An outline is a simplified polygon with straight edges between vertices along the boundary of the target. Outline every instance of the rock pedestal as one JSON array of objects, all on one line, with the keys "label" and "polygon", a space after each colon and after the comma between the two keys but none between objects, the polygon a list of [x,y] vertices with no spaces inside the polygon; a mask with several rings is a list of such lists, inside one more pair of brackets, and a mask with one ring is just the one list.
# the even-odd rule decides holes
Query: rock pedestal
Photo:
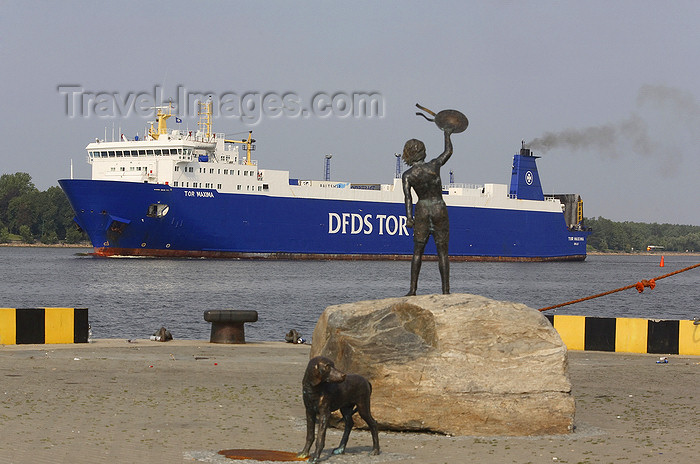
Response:
[{"label": "rock pedestal", "polygon": [[521,304],[493,300],[470,294],[428,295],[365,301],[328,307],[320,317],[313,333],[311,357],[321,355],[331,358],[342,371],[364,375],[373,385],[371,412],[383,429],[429,431],[461,435],[527,435],[562,434],[572,431],[575,408],[567,368],[567,350],[557,332],[542,314]]}]

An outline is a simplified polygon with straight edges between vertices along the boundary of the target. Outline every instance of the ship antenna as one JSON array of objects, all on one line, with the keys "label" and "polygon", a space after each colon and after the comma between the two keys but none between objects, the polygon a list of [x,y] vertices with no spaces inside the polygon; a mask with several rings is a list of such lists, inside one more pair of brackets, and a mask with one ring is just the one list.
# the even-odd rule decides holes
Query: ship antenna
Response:
[{"label": "ship antenna", "polygon": [[395,153],[396,160],[396,164],[395,177],[397,179],[401,178],[402,167],[401,154],[397,153]]},{"label": "ship antenna", "polygon": [[328,154],[326,155],[325,156],[325,181],[330,181],[330,161],[333,155],[332,154]]}]

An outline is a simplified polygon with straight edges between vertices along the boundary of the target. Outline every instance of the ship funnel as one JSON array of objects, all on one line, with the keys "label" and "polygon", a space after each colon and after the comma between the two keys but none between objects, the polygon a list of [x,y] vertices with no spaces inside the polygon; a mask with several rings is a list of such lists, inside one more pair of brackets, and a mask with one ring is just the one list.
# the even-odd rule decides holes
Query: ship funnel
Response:
[{"label": "ship funnel", "polygon": [[523,145],[519,153],[515,154],[513,160],[513,166],[509,193],[516,198],[520,199],[544,201],[544,197],[536,164],[537,156],[532,155],[531,150],[527,148]]}]

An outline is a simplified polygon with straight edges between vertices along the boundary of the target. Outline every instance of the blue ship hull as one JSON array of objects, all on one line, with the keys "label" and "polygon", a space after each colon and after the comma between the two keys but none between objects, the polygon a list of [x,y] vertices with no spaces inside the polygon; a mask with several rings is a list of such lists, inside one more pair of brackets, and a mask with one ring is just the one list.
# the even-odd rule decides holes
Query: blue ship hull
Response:
[{"label": "blue ship hull", "polygon": [[[239,193],[222,193],[212,189],[181,188],[160,184],[99,180],[59,180],[76,214],[75,221],[89,236],[97,255],[163,256],[253,258],[365,259],[410,259],[413,249],[412,229],[405,229],[404,203],[299,198]],[[590,232],[569,230],[562,213],[448,205],[450,224],[449,252],[451,260],[529,261],[584,260],[586,256],[586,238]],[[169,205],[165,215],[149,214],[149,208],[156,204]],[[436,255],[432,239],[426,249],[426,255]]]}]

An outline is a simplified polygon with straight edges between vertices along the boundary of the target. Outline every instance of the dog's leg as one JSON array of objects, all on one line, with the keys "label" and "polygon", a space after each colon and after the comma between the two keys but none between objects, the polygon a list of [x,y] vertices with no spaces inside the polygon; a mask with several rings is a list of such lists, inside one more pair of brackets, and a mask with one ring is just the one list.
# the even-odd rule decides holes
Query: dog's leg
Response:
[{"label": "dog's leg", "polygon": [[310,412],[307,408],[306,415],[307,431],[306,440],[304,448],[298,455],[299,458],[305,458],[309,456],[309,452],[314,440],[316,421],[315,413]]},{"label": "dog's leg", "polygon": [[319,425],[318,436],[316,442],[316,448],[309,462],[313,464],[317,462],[323,449],[325,445],[325,437],[329,419],[330,417],[330,411],[328,411],[319,413]]},{"label": "dog's leg", "polygon": [[358,404],[358,411],[363,420],[367,423],[370,429],[372,437],[373,443],[373,449],[370,455],[380,455],[380,449],[378,437],[378,432],[377,423],[371,415],[369,401],[365,404]]},{"label": "dog's leg", "polygon": [[342,417],[345,423],[344,432],[340,443],[338,447],[332,451],[334,455],[344,454],[345,450],[349,437],[351,431],[354,424],[352,417],[355,411],[355,410],[352,406],[341,408]]}]

